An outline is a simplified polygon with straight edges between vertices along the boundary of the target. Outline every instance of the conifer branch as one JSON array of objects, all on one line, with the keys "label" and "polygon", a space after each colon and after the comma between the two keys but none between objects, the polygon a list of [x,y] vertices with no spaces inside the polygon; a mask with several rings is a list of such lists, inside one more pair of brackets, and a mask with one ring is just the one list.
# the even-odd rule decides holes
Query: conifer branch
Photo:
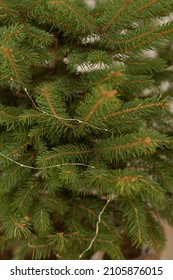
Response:
[{"label": "conifer branch", "polygon": [[29,241],[28,243],[28,247],[32,249],[45,248],[52,246],[51,245],[46,243],[47,244],[31,244]]},{"label": "conifer branch", "polygon": [[62,26],[66,29],[67,28],[69,30],[74,31],[77,29],[73,26],[72,25],[72,24],[67,23],[63,21],[60,21],[59,19],[52,17],[47,16],[47,14],[44,18],[44,14],[43,16],[37,16],[39,17],[41,22],[49,22],[55,24],[53,25],[60,27],[58,26]]},{"label": "conifer branch", "polygon": [[138,240],[139,244],[143,243],[142,242],[142,238],[141,234],[142,236],[141,231],[140,222],[139,213],[137,207],[136,207],[131,199],[128,199],[129,204],[131,205],[134,210],[136,222],[137,222],[137,226]]},{"label": "conifer branch", "polygon": [[73,151],[67,151],[56,153],[52,155],[50,155],[44,158],[44,161],[47,161],[56,157],[59,157],[69,155],[80,155],[84,154],[91,153],[94,151],[90,149],[90,150]]},{"label": "conifer branch", "polygon": [[6,59],[7,58],[14,72],[16,80],[20,83],[21,81],[21,77],[19,72],[17,68],[17,65],[14,60],[12,55],[13,49],[8,49],[10,48],[3,47],[2,50],[4,52],[4,56],[2,56]]},{"label": "conifer branch", "polygon": [[142,6],[135,10],[133,13],[136,14],[149,7],[158,2],[160,1],[158,0],[152,0],[146,3]]},{"label": "conifer branch", "polygon": [[14,120],[15,118],[17,121],[18,117],[17,116],[8,114],[3,110],[0,110],[0,115],[3,117],[4,116],[8,118],[9,119],[10,118]]},{"label": "conifer branch", "polygon": [[103,99],[103,96],[102,96],[100,97],[99,97],[96,103],[85,118],[82,122],[82,124],[87,123],[92,116],[100,105]]},{"label": "conifer branch", "polygon": [[70,11],[78,18],[87,24],[88,27],[89,25],[92,29],[97,30],[98,28],[90,22],[84,17],[75,10],[74,8],[63,1],[57,1],[59,2],[53,1],[50,3],[53,5],[62,5],[68,9]]},{"label": "conifer branch", "polygon": [[[93,128],[95,128],[99,130],[108,131],[108,129],[104,129],[100,127],[94,125],[85,121],[79,120],[81,119],[73,118],[65,118],[58,116],[56,115],[58,114],[53,115],[43,110],[39,107],[36,104],[28,92],[28,91],[26,88],[24,89],[27,95],[31,101],[35,108],[36,109],[42,113],[48,116],[53,117],[60,120],[65,121],[66,124],[66,121],[71,121],[79,123],[74,125],[70,124],[71,125],[67,124],[72,128],[76,128],[79,127],[84,124],[89,126]],[[36,117],[36,118],[39,117],[44,119],[48,119],[42,115],[32,114],[32,113],[27,115],[25,114],[20,116],[21,118],[22,119]],[[106,95],[110,98],[112,98],[113,95],[116,94],[116,91],[103,91],[103,95],[106,96]],[[43,129],[42,127],[41,130]]]},{"label": "conifer branch", "polygon": [[51,111],[56,118],[58,118],[58,117],[52,104],[50,100],[49,90],[47,86],[44,86],[42,90],[43,93],[46,99]]},{"label": "conifer branch", "polygon": [[17,25],[13,27],[15,27],[15,30],[12,30],[11,32],[3,34],[2,37],[3,35],[2,40],[6,41],[4,40],[8,40],[13,38],[13,35],[15,37],[20,36],[20,34],[22,30],[23,29],[21,25]]},{"label": "conifer branch", "polygon": [[150,137],[141,138],[141,137],[137,139],[134,139],[136,140],[123,145],[119,144],[121,145],[117,145],[113,147],[114,146],[109,147],[111,146],[103,148],[101,152],[99,153],[104,153],[106,151],[121,150],[131,148],[137,146],[141,147],[139,146],[143,145],[144,147],[149,146],[153,143],[150,141],[152,141]]},{"label": "conifer branch", "polygon": [[28,196],[29,198],[30,194],[32,191],[34,187],[34,185],[31,185],[30,187],[25,194],[22,199],[18,207],[17,211],[18,211],[22,208],[24,203]]},{"label": "conifer branch", "polygon": [[0,0],[0,6],[4,8],[6,11],[10,13],[14,13],[16,11],[12,9],[7,5],[7,4],[6,2],[5,4],[3,0]]},{"label": "conifer branch", "polygon": [[[20,115],[20,119],[23,120],[21,119],[25,120],[24,119],[36,118],[37,119],[38,118],[46,120],[48,118],[44,115],[42,115],[37,113],[37,114],[30,113],[28,114],[24,114]],[[48,116],[52,116],[51,117],[53,116],[49,114]]]},{"label": "conifer branch", "polygon": [[132,0],[125,0],[125,2],[122,6],[116,13],[111,20],[108,20],[110,21],[106,23],[101,30],[102,34],[104,32],[117,21],[118,17],[128,6],[130,4],[134,1]]},{"label": "conifer branch", "polygon": [[[170,28],[170,29],[157,33],[149,38],[141,42],[137,43],[134,45],[127,47],[124,48],[124,49],[117,51],[119,52],[114,52],[114,54],[129,53],[137,49],[139,50],[143,48],[143,50],[148,43],[152,44],[156,44],[154,43],[158,42],[158,39],[162,39],[163,40],[165,36],[166,39],[166,35],[172,34],[172,38],[173,36],[173,28]],[[113,52],[112,53],[113,55]]]},{"label": "conifer branch", "polygon": [[99,96],[97,100],[96,99],[95,103],[90,110],[87,115],[84,119],[85,120],[81,121],[81,125],[79,126],[81,126],[87,123],[90,119],[95,113],[101,105],[104,100],[105,99],[107,98],[112,99],[112,97],[118,92],[114,90],[109,91],[103,90],[101,92],[101,96]]},{"label": "conifer branch", "polygon": [[143,178],[139,178],[139,181],[143,182],[151,188],[155,193],[159,193],[160,191],[153,185]]},{"label": "conifer branch", "polygon": [[134,45],[135,41],[136,41],[144,37],[144,38],[146,37],[147,39],[147,37],[151,32],[151,34],[157,29],[155,28],[152,27],[152,28],[144,32],[143,32],[140,34],[133,37],[134,36],[127,36],[130,38],[118,40],[111,38],[108,34],[104,34],[101,36],[113,43],[118,44],[127,44],[133,42]]},{"label": "conifer branch", "polygon": [[27,7],[27,11],[28,11],[38,5],[43,1],[41,0],[37,0],[35,1],[34,1],[31,5]]},{"label": "conifer branch", "polygon": [[7,158],[10,156],[17,153],[18,151],[23,150],[23,148],[28,146],[30,144],[30,140],[26,142],[20,146],[8,153],[3,156]]},{"label": "conifer branch", "polygon": [[[105,252],[104,258],[115,259],[123,259],[123,254],[119,237],[129,236],[132,246],[140,247],[147,244],[155,249],[163,249],[164,240],[159,221],[152,216],[159,215],[172,224],[172,198],[171,187],[173,179],[172,172],[172,152],[173,146],[171,114],[167,105],[169,100],[158,95],[162,87],[162,80],[169,80],[168,91],[164,91],[163,96],[171,93],[172,87],[171,70],[167,71],[167,67],[173,57],[161,52],[165,43],[170,45],[173,38],[173,25],[171,21],[166,24],[160,24],[159,17],[168,16],[173,6],[172,0],[115,0],[95,1],[95,9],[88,9],[81,1],[71,0],[32,0],[26,1],[0,0],[0,36],[1,40],[0,53],[0,173],[0,196],[1,200],[0,215],[0,252],[9,248],[13,259],[48,259],[52,258],[81,259],[100,250]],[[146,57],[143,51],[155,48],[159,55],[152,59]],[[153,97],[146,96],[144,90],[148,88]]]},{"label": "conifer branch", "polygon": [[63,118],[56,113],[55,109],[52,104],[50,98],[49,94],[49,90],[47,86],[44,86],[43,90],[42,88],[42,91],[46,99],[51,111],[56,118],[66,126],[71,127],[72,127],[74,126],[64,121]]},{"label": "conifer branch", "polygon": [[[158,107],[165,107],[167,106],[167,102],[165,101],[161,102],[157,102],[152,104],[153,103],[149,104],[151,103],[147,104],[143,105],[144,104],[140,105],[140,103],[138,106],[130,108],[120,110],[116,112],[114,112],[110,114],[104,116],[105,119],[106,117],[106,119],[114,116],[123,115],[126,113],[129,113],[134,112],[139,110],[139,111],[144,109]],[[99,117],[98,119],[100,119]]]}]

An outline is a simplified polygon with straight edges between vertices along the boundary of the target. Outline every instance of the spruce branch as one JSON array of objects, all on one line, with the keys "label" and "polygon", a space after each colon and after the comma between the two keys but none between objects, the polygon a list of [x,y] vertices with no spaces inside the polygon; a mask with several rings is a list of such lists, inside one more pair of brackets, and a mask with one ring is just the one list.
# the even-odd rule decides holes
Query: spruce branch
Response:
[{"label": "spruce branch", "polygon": [[80,21],[81,21],[87,25],[85,26],[92,27],[90,28],[95,30],[99,29],[88,20],[84,17],[82,16],[83,12],[80,13],[76,10],[79,10],[79,7],[77,7],[73,4],[72,6],[72,3],[67,3],[63,1],[53,1],[52,0],[51,5],[63,6],[68,10],[70,11],[70,15],[72,12],[73,16],[74,14],[77,20],[79,17]]},{"label": "spruce branch", "polygon": [[[129,228],[129,234],[132,241],[132,244],[138,247],[140,245],[147,242],[148,238],[147,226],[146,215],[146,210],[144,205],[137,200],[130,199],[128,198],[127,200],[128,204],[124,205],[124,210],[123,208],[124,213],[124,217],[126,218],[127,227]],[[127,214],[128,212],[128,216]]]},{"label": "spruce branch", "polygon": [[2,0],[0,0],[0,4],[3,9],[4,7],[4,10],[8,12],[10,14],[11,13],[15,13],[15,9],[14,11],[11,7],[10,9],[10,5],[9,7],[6,2]]},{"label": "spruce branch", "polygon": [[[168,105],[167,104],[167,100],[158,100],[158,98],[145,98],[147,99],[143,100],[138,99],[134,101],[124,103],[120,109],[116,112],[114,112],[104,116],[104,118],[108,119],[109,118],[119,116],[124,116],[127,114],[134,114],[132,113],[142,116],[142,114],[146,114],[144,115],[150,114],[150,112],[153,114],[161,113],[159,109],[158,111],[159,108],[162,110],[166,109]],[[154,110],[156,106],[157,110]]]},{"label": "spruce branch", "polygon": [[[90,123],[85,121],[86,120],[81,121],[83,120],[76,118],[65,118],[60,116],[55,113],[55,109],[52,106],[50,100],[48,102],[50,109],[51,107],[51,112],[53,109],[53,114],[51,114],[39,107],[38,107],[33,99],[30,95],[26,87],[25,89],[24,89],[27,95],[31,101],[36,110],[37,110],[44,114],[53,118],[55,118],[61,121],[62,121],[62,123],[68,127],[74,128],[74,129],[79,127],[82,125],[87,125],[91,127],[91,128],[95,128],[99,130],[109,131],[106,129],[104,129],[101,127],[96,126]],[[23,114],[19,117],[24,120],[25,119],[36,117],[36,118],[39,117],[45,119],[43,115],[29,113],[28,115],[24,114]],[[67,123],[67,121],[73,122],[77,122],[78,124],[79,125],[73,124],[75,125]],[[47,97],[46,100],[48,97],[47,95]]]},{"label": "spruce branch", "polygon": [[[161,58],[161,51],[168,42],[170,47],[173,36],[173,23],[162,24],[158,19],[163,16],[168,16],[173,6],[172,0],[118,0],[96,1],[95,7],[91,10],[82,1],[66,0],[30,0],[26,1],[0,0],[0,118],[0,195],[1,199],[0,216],[0,252],[9,249],[13,259],[30,259],[75,259],[90,258],[97,251],[101,251],[110,259],[124,259],[121,244],[127,235],[133,247],[149,246],[158,250],[163,249],[165,240],[160,225],[159,215],[173,224],[172,189],[172,150],[173,146],[171,113],[169,109],[167,94],[171,94],[172,85],[171,70],[172,56]],[[153,59],[146,57],[144,51],[154,48],[158,53]],[[168,90],[161,93],[164,78],[169,81]]]},{"label": "spruce branch", "polygon": [[128,6],[130,4],[134,1],[132,0],[126,0],[124,4],[121,6],[119,10],[117,10],[115,15],[102,27],[101,32],[105,32],[111,25],[112,27],[112,24],[118,20],[118,17]]}]

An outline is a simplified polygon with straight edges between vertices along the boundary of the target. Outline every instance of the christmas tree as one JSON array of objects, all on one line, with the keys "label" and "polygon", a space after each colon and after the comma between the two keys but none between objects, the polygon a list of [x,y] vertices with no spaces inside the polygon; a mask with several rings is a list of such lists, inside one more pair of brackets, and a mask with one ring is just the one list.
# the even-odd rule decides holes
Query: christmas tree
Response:
[{"label": "christmas tree", "polygon": [[[161,224],[161,218],[173,225],[173,197],[172,182],[173,140],[171,130],[172,116],[169,109],[169,98],[157,87],[160,73],[166,73],[166,61],[160,56],[154,58],[146,57],[145,51],[156,49],[161,55],[163,47],[170,44],[173,37],[173,22],[162,23],[158,20],[169,14],[173,7],[173,0],[120,0],[96,1],[95,6],[90,9],[84,1],[66,0],[29,0],[25,1],[11,0],[1,0],[0,5],[1,42],[0,55],[0,170],[0,248],[1,254],[8,251],[11,259],[90,259],[95,252],[102,251],[106,259],[125,259],[122,247],[123,241],[128,238],[134,248],[148,247],[160,251],[165,247],[165,240]],[[150,89],[150,94],[146,94],[146,89]]]}]

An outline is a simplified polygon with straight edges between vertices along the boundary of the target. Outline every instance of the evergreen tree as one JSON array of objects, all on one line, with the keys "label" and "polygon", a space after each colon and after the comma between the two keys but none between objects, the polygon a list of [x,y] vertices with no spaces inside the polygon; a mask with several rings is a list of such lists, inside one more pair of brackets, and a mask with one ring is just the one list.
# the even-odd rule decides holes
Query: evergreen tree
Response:
[{"label": "evergreen tree", "polygon": [[173,7],[173,0],[119,0],[97,1],[95,7],[91,9],[79,0],[28,0],[24,1],[12,0],[1,0],[0,5],[0,34],[1,38],[0,59],[0,176],[0,252],[10,250],[12,259],[89,259],[96,250],[102,250],[108,259],[121,259],[125,257],[122,248],[123,241],[127,236],[134,247],[148,246],[159,251],[164,248],[165,240],[160,221],[161,217],[173,225],[172,155],[173,139],[168,128],[172,122],[168,104],[168,98],[162,94],[161,90],[153,90],[149,97],[144,94],[144,89],[156,87],[160,73],[165,73],[166,61],[160,57],[148,58],[144,55],[144,51],[152,49],[161,49],[173,39],[173,23],[160,24],[158,19],[169,14]]}]

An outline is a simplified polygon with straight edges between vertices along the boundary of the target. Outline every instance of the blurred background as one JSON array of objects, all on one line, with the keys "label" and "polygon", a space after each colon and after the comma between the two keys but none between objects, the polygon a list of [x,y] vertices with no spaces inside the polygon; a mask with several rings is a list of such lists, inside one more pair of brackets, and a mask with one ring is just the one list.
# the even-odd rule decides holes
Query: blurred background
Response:
[{"label": "blurred background", "polygon": [[161,256],[161,259],[164,260],[173,260],[173,228],[168,225],[169,224],[163,223],[164,230],[166,235],[167,242],[166,247]]}]

